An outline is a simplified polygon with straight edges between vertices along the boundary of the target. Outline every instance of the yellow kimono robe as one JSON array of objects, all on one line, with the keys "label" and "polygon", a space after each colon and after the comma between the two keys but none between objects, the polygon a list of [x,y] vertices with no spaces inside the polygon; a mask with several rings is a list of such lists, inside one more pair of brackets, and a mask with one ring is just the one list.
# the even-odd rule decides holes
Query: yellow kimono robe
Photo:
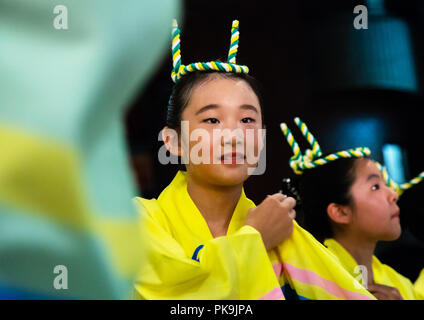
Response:
[{"label": "yellow kimono robe", "polygon": [[205,220],[191,199],[187,191],[187,177],[185,172],[179,171],[170,185],[162,192],[157,200],[135,199],[141,215],[141,227],[144,261],[135,284],[135,298],[146,299],[281,299],[287,298],[302,299],[373,299],[373,296],[341,267],[334,256],[308,233],[295,223],[292,236],[280,245],[277,250],[266,251],[260,233],[252,227],[243,225],[247,210],[255,206],[253,202],[246,197],[243,191],[233,214],[226,236],[213,238]]},{"label": "yellow kimono robe", "polygon": [[[410,300],[423,299],[424,297],[422,293],[415,289],[413,283],[407,278],[398,273],[391,267],[380,262],[376,256],[373,256],[372,265],[372,269],[375,283],[397,288],[402,296],[405,300]],[[334,239],[325,239],[324,244],[339,260],[341,264],[353,277],[360,278],[360,273],[355,260],[343,246]]]},{"label": "yellow kimono robe", "polygon": [[414,289],[420,300],[424,300],[424,268],[420,273],[420,274],[414,284]]}]

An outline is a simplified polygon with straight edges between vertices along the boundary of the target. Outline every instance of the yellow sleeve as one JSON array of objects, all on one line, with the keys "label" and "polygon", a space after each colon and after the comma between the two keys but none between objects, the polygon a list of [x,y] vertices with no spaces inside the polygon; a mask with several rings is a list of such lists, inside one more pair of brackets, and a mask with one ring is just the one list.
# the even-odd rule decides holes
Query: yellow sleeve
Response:
[{"label": "yellow sleeve", "polygon": [[403,299],[408,300],[419,300],[419,292],[415,289],[413,284],[410,279],[404,276],[391,267],[387,265],[380,262],[377,257],[373,257],[378,263],[373,262],[373,266],[374,278],[376,283],[380,283],[387,286],[394,287],[398,289]]},{"label": "yellow sleeve", "polygon": [[282,287],[287,298],[287,291],[294,292],[299,299],[304,300],[337,300],[342,299],[352,300],[375,299],[363,286],[344,269],[337,257],[319,242],[309,233],[294,221],[294,229],[292,235],[281,244],[278,248],[282,263],[283,274],[285,285]]},{"label": "yellow sleeve", "polygon": [[[189,299],[256,299],[261,298],[272,292],[277,299],[282,297],[281,289],[270,262],[259,232],[252,227],[246,225],[230,236],[218,237],[205,243],[203,248],[199,252],[197,261],[188,256],[172,235],[170,228],[161,224],[162,220],[146,210],[140,210],[141,218],[142,242],[145,258],[135,284],[135,297],[139,299],[170,299],[174,300]],[[279,290],[279,295],[275,294]]]},{"label": "yellow sleeve", "polygon": [[415,282],[414,285],[414,289],[417,301],[418,300],[424,300],[424,270],[423,268],[419,276]]}]

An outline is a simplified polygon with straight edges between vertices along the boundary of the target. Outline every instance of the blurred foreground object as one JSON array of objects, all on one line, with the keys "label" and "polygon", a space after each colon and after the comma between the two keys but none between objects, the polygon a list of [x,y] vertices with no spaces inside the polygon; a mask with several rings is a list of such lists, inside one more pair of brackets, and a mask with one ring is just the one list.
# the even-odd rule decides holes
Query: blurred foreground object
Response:
[{"label": "blurred foreground object", "polygon": [[[129,167],[122,124],[122,115],[131,98],[155,70],[155,66],[168,47],[170,22],[180,11],[179,1],[169,0],[159,2],[130,0],[124,2],[95,0],[85,1],[59,1],[0,0],[0,298],[7,299],[119,299],[131,297],[133,279],[140,263],[140,253],[137,217],[131,199],[135,194],[134,182]],[[54,22],[59,15],[54,9],[58,4],[67,9],[67,29],[56,29]],[[67,271],[55,273],[56,266]]]}]

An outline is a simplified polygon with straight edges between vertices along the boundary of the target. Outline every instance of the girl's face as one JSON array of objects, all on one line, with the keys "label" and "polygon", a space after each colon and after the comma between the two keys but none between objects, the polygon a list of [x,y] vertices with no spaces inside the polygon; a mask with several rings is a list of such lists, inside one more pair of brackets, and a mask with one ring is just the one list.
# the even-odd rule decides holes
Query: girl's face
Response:
[{"label": "girl's face", "polygon": [[184,133],[182,128],[182,155],[188,157],[187,172],[198,179],[211,184],[223,186],[229,186],[243,183],[248,177],[248,168],[255,168],[257,163],[248,162],[248,151],[258,155],[262,147],[262,136],[258,137],[259,131],[262,127],[261,107],[258,98],[247,82],[240,79],[223,78],[218,75],[213,75],[204,82],[194,87],[188,104],[182,114],[182,121],[188,121],[189,126],[188,137]]},{"label": "girl's face", "polygon": [[372,160],[366,159],[357,160],[355,171],[356,178],[354,183],[351,188],[351,192],[353,203],[350,207],[352,211],[352,217],[350,223],[351,230],[355,230],[359,236],[365,237],[373,241],[393,241],[400,237],[401,231],[399,216],[399,208],[397,204],[398,195],[388,187],[385,184],[380,171]]}]

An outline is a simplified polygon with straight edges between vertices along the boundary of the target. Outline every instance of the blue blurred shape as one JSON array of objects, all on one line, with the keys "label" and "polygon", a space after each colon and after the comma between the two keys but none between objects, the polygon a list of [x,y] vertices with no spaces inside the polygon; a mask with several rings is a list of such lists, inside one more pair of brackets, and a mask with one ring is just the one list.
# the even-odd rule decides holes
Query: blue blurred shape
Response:
[{"label": "blue blurred shape", "polygon": [[384,163],[390,175],[395,182],[400,183],[405,183],[405,176],[403,164],[403,155],[401,147],[399,145],[391,144],[384,144],[382,150],[384,159]]}]

